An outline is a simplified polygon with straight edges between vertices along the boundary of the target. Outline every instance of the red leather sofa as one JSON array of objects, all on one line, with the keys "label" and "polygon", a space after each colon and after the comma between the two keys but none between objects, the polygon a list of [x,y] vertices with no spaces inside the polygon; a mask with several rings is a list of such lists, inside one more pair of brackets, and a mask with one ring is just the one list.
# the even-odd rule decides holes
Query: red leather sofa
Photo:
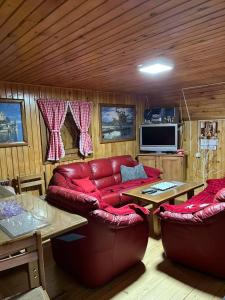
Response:
[{"label": "red leather sofa", "polygon": [[[120,166],[123,165],[132,167],[138,164],[130,155],[120,156],[93,160],[86,162],[81,162],[58,166],[54,171],[47,193],[47,201],[53,205],[71,212],[80,214],[88,219],[88,224],[64,236],[57,237],[52,240],[53,255],[57,263],[65,269],[76,275],[79,280],[89,287],[95,287],[103,284],[107,282],[123,271],[135,264],[143,258],[147,244],[148,238],[148,223],[147,216],[149,211],[134,204],[132,199],[126,196],[122,195],[122,191],[143,184],[159,180],[160,171],[149,167],[144,167],[148,178],[142,179],[137,179],[126,182],[122,182],[120,171]],[[84,192],[82,188],[74,184],[82,178],[89,178],[94,186],[94,190]]]},{"label": "red leather sofa", "polygon": [[[207,273],[220,277],[225,277],[225,261],[224,257],[225,249],[225,238],[223,235],[223,231],[225,227],[225,200],[225,178],[220,179],[211,179],[207,181],[207,186],[202,192],[188,200],[185,204],[171,206],[169,205],[162,205],[158,212],[161,220],[161,227],[162,241],[165,253],[168,258],[174,261]],[[189,210],[193,212],[188,212]]]}]

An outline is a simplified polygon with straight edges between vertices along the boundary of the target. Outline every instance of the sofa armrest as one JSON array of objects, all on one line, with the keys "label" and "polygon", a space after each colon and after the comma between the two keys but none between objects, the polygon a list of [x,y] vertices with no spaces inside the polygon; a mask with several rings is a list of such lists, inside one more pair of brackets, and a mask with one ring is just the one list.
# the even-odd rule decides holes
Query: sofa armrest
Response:
[{"label": "sofa armrest", "polygon": [[46,200],[50,203],[58,207],[66,210],[73,213],[83,214],[87,214],[89,212],[98,208],[99,208],[99,203],[97,198],[93,196],[80,192],[72,190],[57,186],[50,186],[47,191],[47,193]]},{"label": "sofa armrest", "polygon": [[160,173],[161,175],[162,171],[156,168],[151,167],[147,166],[144,166],[144,168],[145,172],[148,177],[159,178],[160,178]]},{"label": "sofa armrest", "polygon": [[188,213],[177,213],[168,211],[164,211],[159,213],[159,216],[162,221],[166,221],[176,223],[191,224],[202,223],[201,219],[195,217],[194,214]]},{"label": "sofa armrest", "polygon": [[205,220],[210,218],[222,212],[223,211],[225,211],[225,202],[221,202],[217,203],[213,203],[212,205],[208,206],[205,208],[199,211],[194,215],[202,220]]},{"label": "sofa armrest", "polygon": [[107,224],[113,229],[118,229],[130,226],[133,226],[137,224],[145,222],[147,223],[147,216],[142,216],[136,213],[135,212],[127,215],[116,215],[105,211],[100,209],[96,209],[89,214],[92,218],[97,220],[102,223]]},{"label": "sofa armrest", "polygon": [[162,220],[166,220],[166,221],[183,223],[190,224],[202,224],[208,221],[213,217],[224,211],[225,211],[225,203],[223,202],[221,203],[214,203],[193,214],[189,213],[177,213],[168,211],[160,212],[159,215],[161,219]]}]

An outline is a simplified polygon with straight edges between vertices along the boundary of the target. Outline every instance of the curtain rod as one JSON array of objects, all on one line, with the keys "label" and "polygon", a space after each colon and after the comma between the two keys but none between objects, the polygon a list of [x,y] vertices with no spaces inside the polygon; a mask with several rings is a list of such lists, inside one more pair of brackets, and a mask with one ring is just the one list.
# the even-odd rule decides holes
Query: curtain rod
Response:
[{"label": "curtain rod", "polygon": [[47,98],[47,99],[39,97],[34,97],[34,101],[41,100],[51,100],[66,101],[87,101],[91,100],[87,97],[86,99],[79,99],[79,98],[75,100],[76,99],[70,100],[66,99],[62,99],[56,98],[54,99],[50,98],[52,99]]}]

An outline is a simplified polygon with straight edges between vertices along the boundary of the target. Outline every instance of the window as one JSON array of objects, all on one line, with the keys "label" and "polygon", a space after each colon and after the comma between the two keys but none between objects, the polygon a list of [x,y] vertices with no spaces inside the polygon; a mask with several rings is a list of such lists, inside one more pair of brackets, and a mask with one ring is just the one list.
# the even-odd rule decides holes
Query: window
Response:
[{"label": "window", "polygon": [[[64,123],[61,130],[61,136],[63,141],[65,152],[65,157],[60,160],[63,161],[67,161],[79,159],[82,157],[79,153],[79,131],[75,123],[71,112],[70,109],[68,109]],[[50,163],[52,162],[46,160],[48,145],[49,133],[42,116],[40,112],[40,124],[41,134],[42,150],[42,154],[43,162],[46,163]]]}]

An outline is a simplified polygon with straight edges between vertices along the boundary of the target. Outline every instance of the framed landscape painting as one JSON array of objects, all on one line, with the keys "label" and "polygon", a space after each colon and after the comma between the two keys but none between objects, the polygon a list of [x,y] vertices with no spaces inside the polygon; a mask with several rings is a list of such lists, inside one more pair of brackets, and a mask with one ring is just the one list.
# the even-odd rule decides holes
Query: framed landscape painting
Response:
[{"label": "framed landscape painting", "polygon": [[136,110],[134,105],[116,105],[100,104],[100,143],[116,142],[123,141],[134,140],[136,136]]},{"label": "framed landscape painting", "polygon": [[18,100],[0,99],[0,147],[7,147],[14,146],[27,145],[27,136],[25,116],[24,100]]}]

